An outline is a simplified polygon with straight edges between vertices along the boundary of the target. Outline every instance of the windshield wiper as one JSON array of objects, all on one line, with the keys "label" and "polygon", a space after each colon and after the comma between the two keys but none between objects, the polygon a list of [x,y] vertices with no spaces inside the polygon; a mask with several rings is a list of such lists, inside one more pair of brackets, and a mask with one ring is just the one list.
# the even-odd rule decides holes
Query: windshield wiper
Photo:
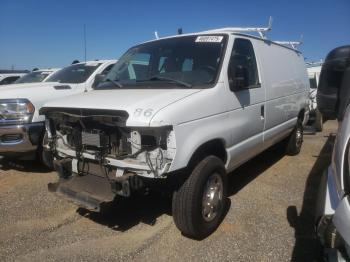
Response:
[{"label": "windshield wiper", "polygon": [[119,82],[115,80],[108,78],[103,82],[109,82],[113,83],[116,87],[121,88],[124,86]]},{"label": "windshield wiper", "polygon": [[142,80],[138,80],[138,82],[151,81],[155,81],[159,80],[164,81],[168,81],[173,82],[179,84],[188,88],[191,88],[192,86],[191,84],[183,81],[167,77],[156,75],[149,78],[150,79]]}]

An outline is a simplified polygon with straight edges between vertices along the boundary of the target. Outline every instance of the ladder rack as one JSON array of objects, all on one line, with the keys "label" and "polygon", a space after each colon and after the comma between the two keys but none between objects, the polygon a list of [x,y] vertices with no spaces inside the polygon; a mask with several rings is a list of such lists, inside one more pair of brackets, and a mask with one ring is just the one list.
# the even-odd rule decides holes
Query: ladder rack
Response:
[{"label": "ladder rack", "polygon": [[[229,27],[214,29],[199,32],[202,33],[218,33],[222,32],[227,33],[242,33],[253,32],[258,33],[261,39],[266,40],[267,40],[266,33],[272,30],[272,25],[273,19],[270,15],[267,27]],[[269,41],[278,44],[286,46],[290,46],[292,49],[297,50],[297,46],[302,44],[303,42],[303,35],[301,35],[301,37],[299,41],[274,41],[268,40]],[[160,39],[157,31],[155,31],[154,34],[156,39]],[[181,30],[181,35],[182,33],[182,28]]]},{"label": "ladder rack", "polygon": [[266,27],[230,27],[215,29],[202,32],[204,33],[223,32],[230,32],[234,33],[241,32],[257,32],[260,36],[262,39],[266,39],[266,32],[270,31],[272,28],[272,22],[273,20],[271,16],[269,18],[268,26]]},{"label": "ladder rack", "polygon": [[294,49],[297,50],[297,46],[303,44],[303,36],[302,34],[299,41],[273,41],[273,42],[278,44],[290,46]]}]

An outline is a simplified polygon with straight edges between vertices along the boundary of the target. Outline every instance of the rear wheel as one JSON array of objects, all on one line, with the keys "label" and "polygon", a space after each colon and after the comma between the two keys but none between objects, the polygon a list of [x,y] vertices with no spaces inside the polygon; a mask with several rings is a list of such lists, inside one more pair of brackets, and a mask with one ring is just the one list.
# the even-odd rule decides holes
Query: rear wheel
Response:
[{"label": "rear wheel", "polygon": [[215,156],[208,156],[199,162],[183,185],[174,193],[172,203],[172,210],[174,222],[180,231],[185,235],[192,238],[202,239],[208,236],[218,227],[222,220],[225,212],[226,190],[227,182],[226,173],[223,162]]},{"label": "rear wheel", "polygon": [[300,153],[301,148],[303,141],[303,127],[302,122],[299,118],[294,129],[289,137],[287,146],[286,151],[287,154],[290,155],[296,155]]},{"label": "rear wheel", "polygon": [[315,114],[316,114],[315,118],[314,127],[317,132],[321,132],[323,129],[323,118],[321,113],[317,108]]}]

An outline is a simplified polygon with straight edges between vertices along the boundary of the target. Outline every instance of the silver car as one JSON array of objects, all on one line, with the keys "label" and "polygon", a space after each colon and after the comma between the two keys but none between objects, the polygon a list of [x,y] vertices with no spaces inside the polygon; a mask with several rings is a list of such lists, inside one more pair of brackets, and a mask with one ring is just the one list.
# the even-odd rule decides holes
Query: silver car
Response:
[{"label": "silver car", "polygon": [[338,129],[332,157],[332,163],[325,172],[323,182],[320,186],[319,201],[320,207],[316,214],[317,222],[316,226],[317,230],[317,234],[324,247],[325,253],[325,258],[329,261],[350,261],[350,51],[350,45],[336,48],[329,53],[322,68],[317,97],[317,101],[320,111],[326,119],[338,119]]}]

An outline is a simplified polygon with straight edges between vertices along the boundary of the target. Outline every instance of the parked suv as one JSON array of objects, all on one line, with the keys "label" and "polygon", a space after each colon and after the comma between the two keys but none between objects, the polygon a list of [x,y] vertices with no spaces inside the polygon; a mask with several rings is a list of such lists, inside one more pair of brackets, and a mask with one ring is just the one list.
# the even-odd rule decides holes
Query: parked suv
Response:
[{"label": "parked suv", "polygon": [[336,48],[329,53],[322,68],[319,89],[317,96],[317,101],[320,111],[327,119],[338,119],[338,129],[333,152],[332,162],[328,169],[324,172],[319,191],[318,210],[316,214],[317,230],[318,236],[325,248],[325,254],[328,261],[350,261],[350,45]]},{"label": "parked suv", "polygon": [[[0,93],[0,155],[9,157],[14,156],[25,158],[36,156],[44,160],[49,160],[49,156],[43,151],[41,146],[45,128],[44,127],[45,116],[39,115],[39,110],[44,103],[51,100],[76,94],[91,90],[95,80],[95,76],[100,73],[106,74],[111,68],[116,60],[106,60],[104,61],[94,61],[75,64],[62,69],[51,75],[45,82],[22,84],[15,84],[2,87]],[[50,161],[46,163],[50,165]]]},{"label": "parked suv", "polygon": [[50,148],[55,157],[55,166],[59,176],[59,183],[49,185],[49,189],[74,201],[85,208],[97,211],[103,208],[104,204],[114,200],[116,196],[128,197],[146,189],[152,189],[173,192],[172,214],[176,225],[186,236],[197,238],[204,238],[214,231],[224,217],[227,194],[227,173],[279,141],[286,139],[288,153],[294,155],[299,153],[303,140],[303,122],[307,121],[309,83],[303,57],[300,52],[265,39],[239,33],[236,29],[219,29],[204,32],[170,37],[155,40],[132,47],[121,57],[100,85],[94,91],[47,103],[40,111],[45,115]]}]

